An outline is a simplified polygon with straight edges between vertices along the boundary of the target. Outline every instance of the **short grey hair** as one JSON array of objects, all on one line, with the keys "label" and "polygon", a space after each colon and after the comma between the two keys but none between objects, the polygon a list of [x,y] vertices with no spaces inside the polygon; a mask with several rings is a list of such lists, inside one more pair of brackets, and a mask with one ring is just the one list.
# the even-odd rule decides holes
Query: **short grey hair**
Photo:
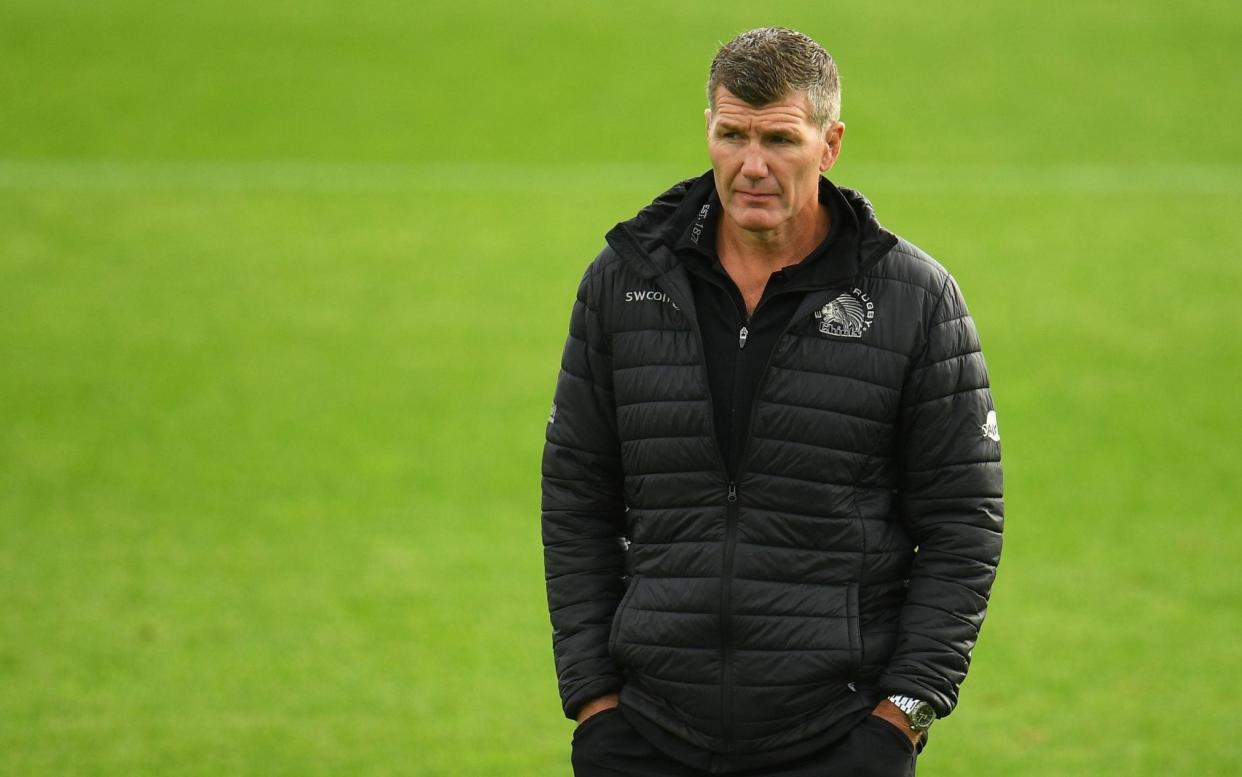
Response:
[{"label": "short grey hair", "polygon": [[731,93],[752,106],[760,107],[784,98],[795,92],[805,93],[811,106],[811,119],[821,128],[839,120],[841,100],[839,74],[834,60],[823,47],[810,37],[790,29],[778,27],[764,27],[741,33],[719,48],[711,65],[707,94],[709,106],[714,110],[717,87],[723,86]]}]

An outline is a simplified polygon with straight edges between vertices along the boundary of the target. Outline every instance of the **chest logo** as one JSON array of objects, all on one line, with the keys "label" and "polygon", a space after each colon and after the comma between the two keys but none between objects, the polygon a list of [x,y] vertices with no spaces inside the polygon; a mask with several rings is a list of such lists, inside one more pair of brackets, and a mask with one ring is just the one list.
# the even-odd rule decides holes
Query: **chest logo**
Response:
[{"label": "chest logo", "polygon": [[672,298],[662,291],[650,290],[634,290],[625,292],[624,300],[626,303],[650,301],[666,303],[671,304],[674,309],[680,311],[681,309]]},{"label": "chest logo", "polygon": [[841,294],[813,314],[820,321],[819,330],[822,334],[836,337],[859,338],[871,327],[875,319],[875,305],[869,296],[859,288],[854,288],[849,292]]}]

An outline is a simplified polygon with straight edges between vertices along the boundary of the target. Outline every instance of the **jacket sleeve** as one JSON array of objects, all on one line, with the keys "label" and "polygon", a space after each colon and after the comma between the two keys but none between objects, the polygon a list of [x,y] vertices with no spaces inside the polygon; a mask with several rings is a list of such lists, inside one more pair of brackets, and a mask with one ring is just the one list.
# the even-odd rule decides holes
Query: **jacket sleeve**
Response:
[{"label": "jacket sleeve", "polygon": [[580,284],[572,312],[542,458],[542,535],[548,603],[553,633],[553,649],[564,715],[574,720],[580,705],[601,695],[619,690],[622,684],[621,670],[610,656],[608,646],[611,623],[623,591],[625,510],[610,356],[596,298],[597,266],[592,265]]},{"label": "jacket sleeve", "polygon": [[898,453],[902,467],[898,498],[904,524],[916,545],[895,650],[878,686],[886,693],[900,693],[928,701],[942,718],[954,708],[985,613],[1001,550],[1003,511],[1000,448],[986,368],[976,331],[956,282],[949,276],[928,322],[925,347],[913,363],[903,395],[898,434]]}]

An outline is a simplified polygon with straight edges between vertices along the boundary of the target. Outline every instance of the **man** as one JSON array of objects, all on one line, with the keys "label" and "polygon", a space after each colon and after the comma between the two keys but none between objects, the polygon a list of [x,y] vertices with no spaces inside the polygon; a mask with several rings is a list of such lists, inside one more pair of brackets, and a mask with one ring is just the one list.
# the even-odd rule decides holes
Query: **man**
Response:
[{"label": "man", "polygon": [[711,172],[679,183],[607,235],[607,246],[586,271],[574,306],[543,455],[543,542],[555,658],[564,712],[577,721],[572,756],[575,775],[912,775],[929,724],[953,710],[983,618],[1001,547],[1002,514],[999,433],[975,329],[955,280],[927,254],[882,228],[864,197],[821,178],[839,155],[844,131],[836,64],[815,41],[790,29],[766,28],[743,33],[722,47],[711,66],[706,120]]}]

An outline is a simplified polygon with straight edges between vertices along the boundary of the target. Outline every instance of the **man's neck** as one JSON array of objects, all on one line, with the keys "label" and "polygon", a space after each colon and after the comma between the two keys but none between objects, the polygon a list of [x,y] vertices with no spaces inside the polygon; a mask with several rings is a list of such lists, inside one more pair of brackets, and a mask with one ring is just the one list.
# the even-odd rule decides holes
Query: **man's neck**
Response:
[{"label": "man's neck", "polygon": [[725,213],[718,224],[716,249],[721,265],[737,287],[743,298],[748,319],[760,302],[770,276],[784,267],[802,261],[825,239],[831,227],[829,208],[817,202],[813,207],[813,213],[807,213],[803,219],[795,219],[785,225],[786,229],[757,233],[742,229]]},{"label": "man's neck", "polygon": [[725,212],[718,223],[717,251],[723,265],[732,275],[735,270],[745,275],[760,275],[764,277],[786,266],[799,262],[812,252],[827,236],[831,228],[830,212],[826,205],[816,202],[812,212],[801,218],[796,218],[776,229],[762,232],[753,232],[740,228]]}]

